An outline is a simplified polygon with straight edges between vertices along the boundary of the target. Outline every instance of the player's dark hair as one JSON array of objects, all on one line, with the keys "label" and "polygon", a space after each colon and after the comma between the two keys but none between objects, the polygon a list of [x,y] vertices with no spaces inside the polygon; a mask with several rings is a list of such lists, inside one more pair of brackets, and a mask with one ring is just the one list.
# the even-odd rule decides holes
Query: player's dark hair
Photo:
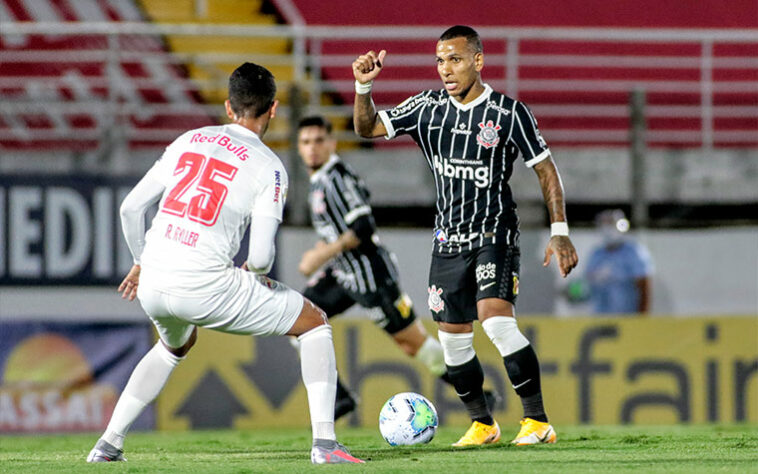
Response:
[{"label": "player's dark hair", "polygon": [[300,120],[297,127],[298,131],[305,127],[316,126],[322,128],[326,130],[327,134],[331,134],[332,130],[332,124],[324,117],[319,115],[315,115],[306,117]]},{"label": "player's dark hair", "polygon": [[252,63],[246,62],[240,66],[230,75],[228,87],[230,105],[234,113],[241,117],[257,118],[270,109],[275,100],[276,88],[273,74],[265,67]]},{"label": "player's dark hair", "polygon": [[483,48],[480,36],[474,29],[468,26],[460,25],[456,25],[449,28],[440,36],[439,41],[445,41],[461,37],[465,38],[469,46],[473,49],[475,53],[479,53],[483,52]]}]

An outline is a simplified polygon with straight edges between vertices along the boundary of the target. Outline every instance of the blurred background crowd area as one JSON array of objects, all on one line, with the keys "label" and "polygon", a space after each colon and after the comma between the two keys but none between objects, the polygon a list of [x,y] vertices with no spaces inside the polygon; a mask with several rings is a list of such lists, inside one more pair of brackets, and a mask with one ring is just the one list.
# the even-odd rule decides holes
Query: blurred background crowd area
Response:
[{"label": "blurred background crowd area", "polygon": [[[60,284],[96,288],[116,283],[131,264],[120,235],[116,209],[121,198],[175,137],[190,128],[226,122],[222,107],[229,73],[244,60],[260,63],[275,72],[282,107],[265,140],[283,159],[290,175],[288,209],[279,247],[278,277],[296,287],[305,283],[295,270],[302,251],[316,239],[307,226],[307,175],[297,158],[293,125],[306,114],[321,113],[334,122],[341,155],[367,181],[382,237],[398,255],[403,281],[419,307],[426,299],[426,277],[434,208],[433,178],[417,147],[410,139],[364,141],[352,132],[353,58],[370,49],[387,49],[386,67],[372,91],[379,108],[387,108],[424,89],[440,87],[434,60],[435,39],[454,21],[474,26],[483,38],[485,56],[484,81],[530,105],[562,173],[573,238],[582,258],[599,240],[592,223],[602,209],[620,208],[630,217],[631,234],[646,244],[655,263],[651,311],[663,314],[757,314],[758,305],[758,5],[752,0],[684,2],[643,0],[619,4],[590,0],[519,2],[513,1],[437,2],[431,7],[387,0],[378,8],[370,2],[283,0],[0,0],[0,279],[1,317],[47,311],[31,308],[24,290],[39,286],[39,299],[60,302]],[[536,176],[518,163],[511,181],[522,222],[522,291],[520,306],[522,313],[570,315],[590,311],[565,282],[539,266],[548,222]],[[575,273],[582,278],[584,259]]]}]

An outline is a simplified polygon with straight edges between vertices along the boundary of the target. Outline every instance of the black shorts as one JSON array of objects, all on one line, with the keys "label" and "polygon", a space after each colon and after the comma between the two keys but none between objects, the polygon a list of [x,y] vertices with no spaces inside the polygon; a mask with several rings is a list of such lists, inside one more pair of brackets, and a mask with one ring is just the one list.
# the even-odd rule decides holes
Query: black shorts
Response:
[{"label": "black shorts", "polygon": [[405,293],[401,292],[396,282],[386,279],[384,284],[379,286],[377,292],[369,293],[359,293],[348,290],[339,283],[330,270],[319,273],[310,283],[302,294],[327,313],[327,317],[331,318],[344,312],[356,303],[366,308],[380,308],[384,318],[376,321],[380,327],[390,334],[394,334],[404,329],[414,322],[416,318],[410,298]]},{"label": "black shorts", "polygon": [[429,279],[429,295],[428,303],[435,322],[466,323],[477,319],[476,301],[486,298],[500,298],[515,304],[518,290],[520,263],[520,251],[518,246],[503,244],[490,244],[468,251],[449,255],[433,254]]}]

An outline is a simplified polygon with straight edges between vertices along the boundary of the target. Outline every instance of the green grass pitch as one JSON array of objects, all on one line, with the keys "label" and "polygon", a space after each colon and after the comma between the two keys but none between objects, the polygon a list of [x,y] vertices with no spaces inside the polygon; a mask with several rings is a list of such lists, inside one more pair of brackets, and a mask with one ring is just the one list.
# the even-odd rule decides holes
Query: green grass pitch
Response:
[{"label": "green grass pitch", "polygon": [[89,465],[83,461],[98,435],[0,436],[0,472],[141,472],[218,473],[269,472],[294,473],[328,469],[353,472],[436,473],[524,473],[649,472],[670,473],[715,472],[758,473],[758,425],[735,426],[582,427],[558,427],[558,444],[516,448],[507,443],[507,431],[499,444],[482,447],[461,449],[449,447],[466,428],[441,428],[431,444],[409,447],[390,447],[381,438],[377,429],[359,429],[338,427],[338,436],[357,456],[367,460],[366,465],[312,466],[309,461],[310,431],[303,429],[131,433],[127,439],[126,452],[128,463]]}]

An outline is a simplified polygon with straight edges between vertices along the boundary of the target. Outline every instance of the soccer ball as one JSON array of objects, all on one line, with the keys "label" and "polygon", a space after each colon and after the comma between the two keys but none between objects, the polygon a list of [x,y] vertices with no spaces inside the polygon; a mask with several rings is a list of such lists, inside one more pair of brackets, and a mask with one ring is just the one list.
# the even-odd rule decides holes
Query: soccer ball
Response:
[{"label": "soccer ball", "polygon": [[391,446],[427,443],[433,439],[438,425],[438,418],[436,410],[432,403],[420,394],[409,392],[403,392],[393,396],[385,403],[380,412],[379,419],[379,426],[382,436]]}]

